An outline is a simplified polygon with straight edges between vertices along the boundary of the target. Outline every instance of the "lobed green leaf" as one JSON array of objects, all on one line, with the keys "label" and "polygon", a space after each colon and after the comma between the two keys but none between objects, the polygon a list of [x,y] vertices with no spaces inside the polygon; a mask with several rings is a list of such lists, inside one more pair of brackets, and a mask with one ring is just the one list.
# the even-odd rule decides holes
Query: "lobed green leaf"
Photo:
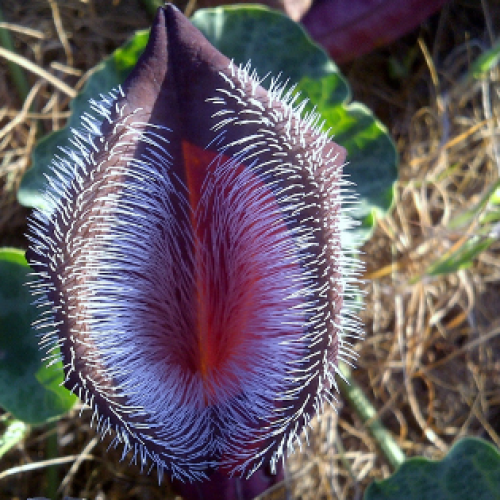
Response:
[{"label": "lobed green leaf", "polygon": [[439,500],[500,500],[500,454],[498,449],[485,441],[475,438],[464,438],[456,443],[442,461],[433,461],[420,457],[409,459],[388,479],[372,483],[365,492],[364,500],[422,500],[426,499]]},{"label": "lobed green leaf", "polygon": [[34,305],[27,285],[30,269],[21,250],[2,248],[0,254],[0,406],[18,419],[29,424],[42,424],[67,412],[78,399],[61,385],[64,377],[61,363],[55,364],[47,369],[42,358],[45,354],[39,349],[37,334],[32,325],[39,312]]}]

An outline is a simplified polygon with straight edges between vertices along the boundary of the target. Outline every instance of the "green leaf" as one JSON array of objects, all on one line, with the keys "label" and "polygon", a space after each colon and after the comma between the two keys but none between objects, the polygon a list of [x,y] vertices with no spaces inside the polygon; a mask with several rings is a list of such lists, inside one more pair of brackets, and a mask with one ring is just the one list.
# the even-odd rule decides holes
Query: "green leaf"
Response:
[{"label": "green leaf", "polygon": [[420,457],[409,459],[388,479],[372,483],[365,492],[364,500],[422,500],[426,499],[439,500],[500,500],[500,454],[498,449],[485,441],[475,438],[464,438],[455,444],[444,459],[440,461],[433,461]]},{"label": "green leaf", "polygon": [[481,79],[500,62],[500,40],[498,40],[493,47],[488,50],[476,59],[469,70],[469,74],[475,79]]},{"label": "green leaf", "polygon": [[29,426],[23,422],[19,420],[12,419],[7,421],[7,425],[6,428],[0,436],[0,459],[4,455],[11,449],[22,441],[29,433]]},{"label": "green leaf", "polygon": [[39,349],[37,333],[31,325],[40,312],[32,303],[32,299],[27,285],[30,269],[21,250],[2,248],[0,254],[0,406],[20,420],[29,424],[41,424],[66,413],[78,399],[61,385],[64,378],[61,362],[46,368],[42,360],[44,353]]},{"label": "green leaf", "polygon": [[[370,111],[361,104],[349,103],[350,91],[346,82],[336,66],[319,47],[312,42],[299,25],[280,13],[258,6],[232,6],[197,11],[192,20],[216,48],[240,65],[250,63],[260,77],[270,74],[264,81],[263,86],[270,85],[273,76],[279,76],[281,82],[297,83],[296,90],[302,98],[310,101],[309,109],[316,108],[336,141],[348,150],[348,164],[345,170],[357,185],[356,190],[359,194],[359,203],[351,209],[354,217],[363,224],[356,229],[354,236],[361,242],[369,236],[377,218],[383,215],[391,206],[393,199],[393,185],[397,177],[397,154],[393,143],[384,126],[374,118]],[[75,100],[72,106],[71,127],[78,128],[79,117],[87,109],[86,104],[91,97],[96,98],[121,82],[132,67],[147,40],[147,34],[141,32],[104,62],[92,76],[83,91]],[[18,196],[20,202],[27,206],[44,206],[39,193],[46,184],[45,174],[49,172],[50,161],[58,152],[58,146],[68,146],[69,128],[49,136],[38,144],[33,155],[33,168],[25,175]]]},{"label": "green leaf", "polygon": [[484,212],[480,215],[479,222],[486,230],[490,230],[493,224],[497,224],[500,220],[500,180],[494,186],[488,199],[488,203]]}]

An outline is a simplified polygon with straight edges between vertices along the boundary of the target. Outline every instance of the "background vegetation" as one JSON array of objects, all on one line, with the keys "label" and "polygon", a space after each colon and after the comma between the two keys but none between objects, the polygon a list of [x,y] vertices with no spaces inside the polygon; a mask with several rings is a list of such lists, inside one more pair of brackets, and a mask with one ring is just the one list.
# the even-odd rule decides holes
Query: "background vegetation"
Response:
[{"label": "background vegetation", "polygon": [[[400,178],[396,185],[394,209],[379,224],[363,249],[366,272],[364,320],[366,339],[355,346],[360,356],[353,378],[376,410],[376,414],[407,457],[442,458],[458,438],[468,435],[483,437],[500,447],[500,325],[499,194],[500,72],[490,47],[497,47],[500,5],[493,0],[453,0],[418,29],[390,45],[341,66],[356,99],[370,107],[394,137],[400,157]],[[149,27],[152,17],[139,0],[65,0],[32,0],[28,5],[2,0],[3,32],[7,31],[13,46],[0,45],[32,64],[21,71],[10,66],[15,62],[0,53],[0,246],[28,247],[24,235],[29,210],[18,203],[17,194],[21,179],[30,166],[37,139],[64,126],[69,116],[69,103],[88,79],[87,72],[126,40],[135,30]],[[32,429],[9,429],[26,437],[0,459],[0,497],[67,496],[108,499],[129,498],[147,499],[174,498],[166,484],[158,487],[155,475],[142,475],[137,468],[120,461],[120,452],[107,451],[109,440],[102,443],[91,428],[91,412],[77,407],[59,421]],[[373,417],[364,422],[343,397],[339,397],[337,412],[328,411],[309,434],[310,445],[288,459],[287,489],[293,499],[359,499],[371,481],[388,477],[394,470],[370,430]],[[3,429],[9,423],[9,414],[2,414]],[[196,3],[178,5],[195,11]],[[282,489],[273,496],[283,498]],[[47,76],[57,79],[49,85]]]}]

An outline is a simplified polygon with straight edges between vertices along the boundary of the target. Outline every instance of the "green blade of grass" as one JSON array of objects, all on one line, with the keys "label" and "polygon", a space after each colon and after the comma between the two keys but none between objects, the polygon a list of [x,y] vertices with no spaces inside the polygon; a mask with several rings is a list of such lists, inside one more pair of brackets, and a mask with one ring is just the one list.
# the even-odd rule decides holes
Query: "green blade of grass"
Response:
[{"label": "green blade of grass", "polygon": [[5,454],[12,448],[22,441],[29,433],[30,429],[29,425],[19,420],[15,419],[7,420],[7,425],[5,430],[0,437],[0,459]]},{"label": "green blade of grass", "polygon": [[[21,101],[24,102],[28,94],[30,88],[23,70],[20,66],[11,61],[7,62],[11,78]],[[0,26],[0,46],[2,46],[10,52],[15,52],[14,43],[13,45],[12,39],[8,30]],[[0,5],[0,25],[4,20],[2,10]]]},{"label": "green blade of grass", "polygon": [[482,78],[492,69],[499,63],[500,59],[500,39],[490,49],[485,52],[475,60],[471,67],[469,71],[469,76],[476,80]]},{"label": "green blade of grass", "polygon": [[495,240],[492,238],[472,237],[466,241],[456,250],[450,254],[446,254],[440,259],[428,267],[423,276],[436,276],[449,274],[457,272],[460,270],[470,268],[473,264],[474,259],[478,257],[478,255],[488,249]]}]

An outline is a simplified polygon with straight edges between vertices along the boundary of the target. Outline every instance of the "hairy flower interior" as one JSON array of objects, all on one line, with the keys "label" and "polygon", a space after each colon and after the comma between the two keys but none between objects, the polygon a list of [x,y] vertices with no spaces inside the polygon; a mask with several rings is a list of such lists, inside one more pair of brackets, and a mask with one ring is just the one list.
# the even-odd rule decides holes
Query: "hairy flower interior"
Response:
[{"label": "hairy flower interior", "polygon": [[[279,342],[285,339],[275,323],[265,319],[275,316],[288,324],[287,341],[296,348],[293,356],[300,359],[299,344],[304,316],[300,309],[301,302],[299,290],[292,284],[300,274],[294,249],[289,242],[290,236],[275,197],[271,190],[246,167],[207,149],[202,149],[185,141],[182,146],[186,181],[186,199],[189,205],[189,222],[193,230],[192,252],[193,272],[183,276],[187,288],[191,282],[194,288],[187,298],[178,295],[179,308],[186,316],[183,329],[179,331],[178,345],[183,346],[178,358],[179,366],[201,380],[203,387],[203,404],[208,405],[220,403],[241,393],[256,374],[256,368],[261,364],[254,358],[265,355],[265,349],[272,345],[274,336]],[[167,326],[165,334],[170,347],[172,331]],[[169,310],[165,315],[165,322],[174,315]]]},{"label": "hairy flower interior", "polygon": [[124,457],[130,449],[143,466],[151,459],[160,471],[185,480],[203,479],[214,468],[229,474],[248,475],[267,462],[273,466],[287,452],[291,452],[313,415],[331,400],[339,356],[350,354],[341,336],[344,332],[357,334],[357,323],[341,311],[350,277],[341,245],[342,232],[350,223],[340,212],[343,192],[342,165],[346,152],[321,131],[315,113],[302,117],[294,106],[295,96],[273,80],[267,92],[250,69],[236,66],[216,50],[172,5],[158,11],[146,51],[122,88],[92,105],[98,119],[85,115],[83,130],[74,131],[72,146],[55,163],[47,198],[52,210],[36,213],[31,223],[31,246],[28,257],[40,280],[32,287],[51,312],[39,322],[47,345],[60,347],[66,374],[66,385],[93,408],[100,432],[116,431],[115,444],[124,443]]}]

